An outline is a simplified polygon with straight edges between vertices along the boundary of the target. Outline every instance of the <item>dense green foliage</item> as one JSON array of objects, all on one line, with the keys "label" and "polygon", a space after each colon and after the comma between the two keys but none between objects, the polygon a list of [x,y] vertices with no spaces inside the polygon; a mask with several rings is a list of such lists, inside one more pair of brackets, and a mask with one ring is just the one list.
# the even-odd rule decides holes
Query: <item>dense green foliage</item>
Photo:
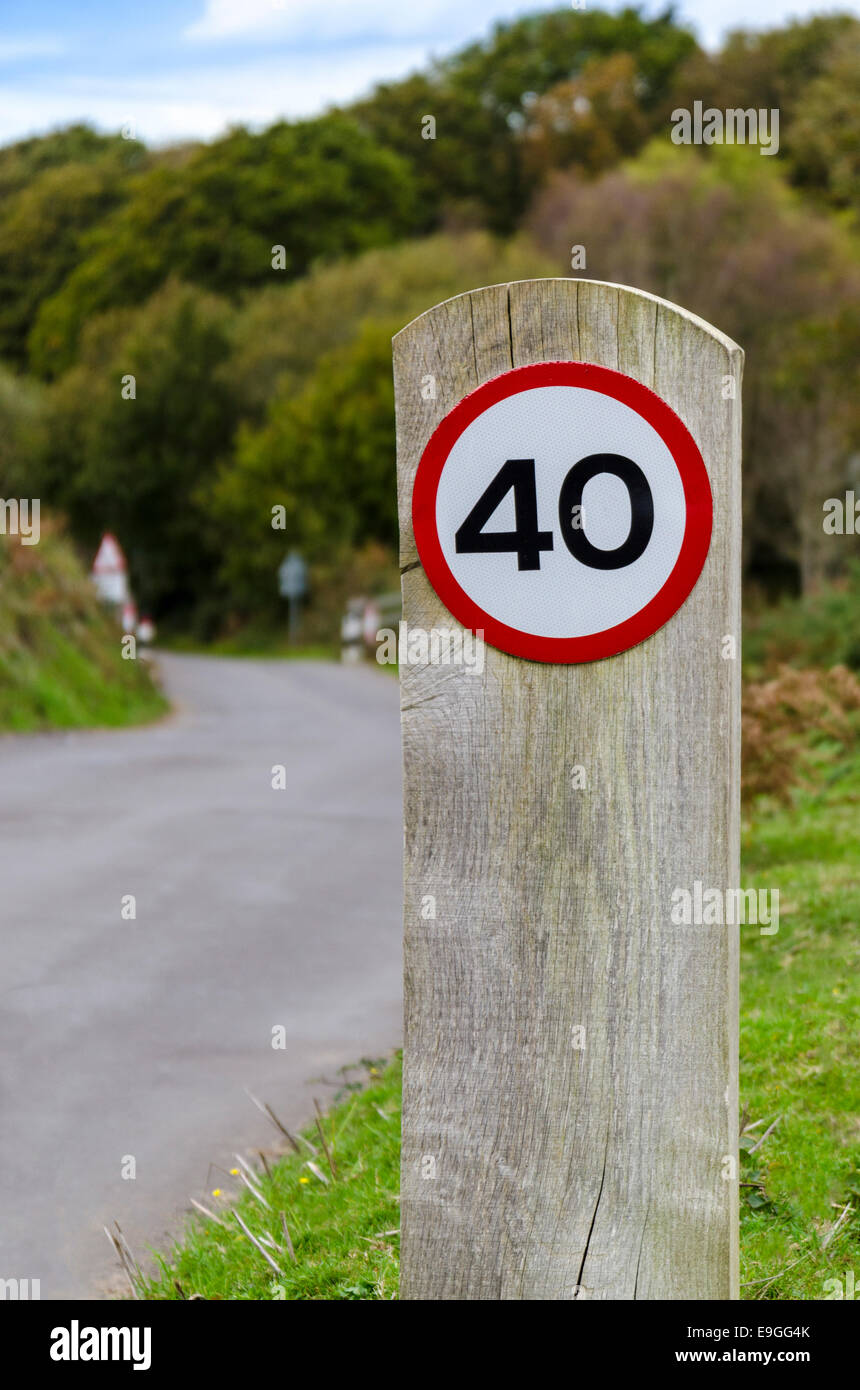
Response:
[{"label": "dense green foliage", "polygon": [[[394,326],[368,323],[353,342],[321,357],[311,378],[296,392],[275,392],[260,430],[241,430],[233,459],[221,472],[205,503],[224,540],[222,573],[232,595],[252,608],[258,595],[268,600],[272,577],[286,549],[300,544],[309,559],[317,564],[346,563],[349,554],[364,543],[377,541],[390,546],[396,527],[396,493],[391,485],[394,403],[391,370],[391,336]],[[261,534],[258,546],[236,545],[230,535],[242,537],[257,531]],[[278,528],[260,526],[261,515],[271,517],[279,507]]]},{"label": "dense green foliage", "polygon": [[407,166],[392,152],[377,145],[352,122],[334,114],[313,121],[277,125],[258,136],[239,128],[176,165],[161,162],[128,180],[123,205],[99,222],[80,242],[81,260],[55,293],[41,302],[30,337],[31,361],[37,372],[52,376],[73,362],[81,329],[91,314],[114,306],[140,303],[172,275],[227,296],[263,283],[272,275],[273,247],[283,246],[284,270],[291,278],[305,273],[315,258],[346,254],[391,241],[415,228],[415,197]]},{"label": "dense green foliage", "polygon": [[[239,417],[238,403],[221,373],[229,353],[229,315],[221,300],[170,281],[135,314],[119,312],[90,322],[78,360],[49,393],[46,437],[40,463],[42,495],[60,502],[80,540],[93,550],[104,528],[124,539],[135,586],[149,609],[172,612],[184,620],[205,597],[208,580],[217,563],[217,547],[211,524],[196,503],[197,490],[208,483],[220,452],[227,450]],[[133,375],[135,399],[123,397],[121,382]]]},{"label": "dense green foliage", "polygon": [[787,663],[799,668],[838,664],[860,673],[860,563],[856,558],[849,565],[845,577],[838,584],[822,586],[811,593],[798,598],[784,597],[776,604],[750,606],[745,618],[743,654],[745,672],[753,677],[772,671],[779,663]]},{"label": "dense green foliage", "polygon": [[[823,16],[763,33],[733,33],[719,53],[705,54],[673,14],[560,9],[496,26],[486,38],[339,111],[254,132],[238,127],[213,142],[156,150],[77,126],[0,151],[0,492],[34,496],[68,518],[74,539],[88,551],[110,526],[129,552],[137,597],[166,627],[200,638],[280,620],[273,571],[288,544],[301,547],[312,561],[314,638],[333,638],[337,607],[358,575],[385,574],[396,550],[389,334],[433,303],[477,285],[536,275],[569,275],[573,244],[588,256],[576,273],[634,284],[685,304],[733,336],[746,348],[745,429],[746,573],[767,593],[814,588],[844,573],[855,538],[822,535],[821,503],[853,485],[860,432],[856,371],[860,344],[860,169],[856,104],[860,23],[846,15]],[[779,157],[736,146],[677,147],[669,141],[671,111],[699,100],[719,106],[780,108]],[[272,529],[273,508],[282,508],[283,529]]]},{"label": "dense green foliage", "polygon": [[[373,96],[351,108],[359,122],[411,164],[421,192],[427,230],[437,224],[439,209],[446,205],[501,232],[513,231],[539,179],[528,153],[535,99],[575,80],[588,81],[618,54],[629,55],[643,117],[634,146],[641,144],[665,116],[670,85],[683,60],[695,51],[695,41],[667,14],[650,21],[630,7],[616,16],[596,11],[560,10],[497,26],[488,42],[474,43],[452,58],[436,64],[428,73],[381,86]],[[437,128],[434,141],[417,139],[424,114],[434,115]]]}]

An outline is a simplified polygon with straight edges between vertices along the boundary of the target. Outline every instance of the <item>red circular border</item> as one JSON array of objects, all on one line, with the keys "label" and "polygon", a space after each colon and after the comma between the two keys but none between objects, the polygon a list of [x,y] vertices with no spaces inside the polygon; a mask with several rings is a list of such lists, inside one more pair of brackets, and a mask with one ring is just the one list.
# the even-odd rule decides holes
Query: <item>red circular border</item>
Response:
[{"label": "red circular border", "polygon": [[[514,368],[484,383],[461,400],[439,424],[426,445],[417,469],[412,498],[413,529],[419,556],[431,585],[454,617],[468,630],[482,630],[487,643],[512,655],[536,661],[572,663],[596,660],[620,653],[644,641],[670,619],[688,597],[700,575],[710,546],[713,512],[712,494],[706,467],[694,439],[679,417],[659,396],[633,378],[609,368],[582,362],[548,362]],[[483,611],[457,582],[442,551],[436,527],[436,497],[442,472],[454,444],[469,425],[488,408],[506,398],[538,386],[578,386],[610,395],[635,410],[659,433],[671,453],[682,480],[688,518],[679,556],[669,577],[655,596],[631,618],[599,633],[569,638],[544,637],[508,626]]]}]

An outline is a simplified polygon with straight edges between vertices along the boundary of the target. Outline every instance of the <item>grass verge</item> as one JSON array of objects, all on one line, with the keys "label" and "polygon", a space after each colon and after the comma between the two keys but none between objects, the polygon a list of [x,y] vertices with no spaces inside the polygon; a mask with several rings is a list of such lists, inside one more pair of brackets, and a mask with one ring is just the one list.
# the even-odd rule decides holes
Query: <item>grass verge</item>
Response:
[{"label": "grass verge", "polygon": [[340,661],[340,647],[335,643],[303,643],[291,645],[284,634],[267,634],[254,630],[247,630],[231,637],[225,637],[206,642],[184,634],[169,634],[160,639],[160,645],[168,650],[183,654],[261,659]]},{"label": "grass verge", "polygon": [[[400,1057],[388,1063],[366,1064],[367,1087],[349,1094],[297,1141],[300,1152],[288,1154],[252,1179],[256,1192],[250,1191],[236,1168],[209,1197],[210,1216],[192,1220],[185,1238],[166,1259],[158,1257],[160,1272],[155,1279],[136,1279],[140,1298],[166,1300],[193,1297],[230,1300],[389,1300],[397,1297],[399,1209]],[[252,1242],[237,1216],[266,1253]]]},{"label": "grass verge", "polygon": [[[752,1185],[741,1189],[742,1296],[771,1299],[825,1299],[854,1286],[848,1273],[860,1270],[860,1071],[856,1025],[860,1008],[860,757],[856,753],[833,766],[824,748],[819,753],[820,789],[797,790],[789,807],[767,809],[745,825],[743,843],[746,886],[780,890],[779,932],[763,937],[754,926],[741,929],[741,1099],[755,1127],[741,1137],[741,1180]],[[754,1154],[751,1150],[774,1121],[776,1127]]]}]

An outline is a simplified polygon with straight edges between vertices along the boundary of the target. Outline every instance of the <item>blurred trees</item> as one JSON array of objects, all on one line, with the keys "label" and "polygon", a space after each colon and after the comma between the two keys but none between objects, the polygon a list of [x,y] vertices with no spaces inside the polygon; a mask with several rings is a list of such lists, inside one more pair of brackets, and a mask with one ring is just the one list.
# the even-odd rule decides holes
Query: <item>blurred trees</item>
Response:
[{"label": "blurred trees", "polygon": [[117,167],[133,168],[144,155],[143,147],[138,142],[125,140],[119,134],[105,135],[99,134],[86,125],[76,124],[43,136],[34,136],[0,149],[0,198],[4,203],[12,195],[28,187],[45,171],[69,164],[82,165],[104,162],[111,159]]},{"label": "blurred trees", "polygon": [[856,19],[846,14],[829,14],[791,22],[779,29],[731,31],[720,50],[710,54],[698,49],[687,57],[674,79],[674,94],[677,105],[690,105],[695,98],[701,100],[705,106],[779,108],[785,121],[804,105],[806,88],[822,73],[849,36],[860,28]]},{"label": "blurred trees", "polygon": [[[494,26],[491,36],[432,66],[427,73],[378,87],[371,97],[349,108],[363,126],[410,164],[419,187],[424,231],[438,225],[440,213],[473,221],[477,217],[495,232],[510,233],[525,210],[542,170],[529,156],[522,137],[536,100],[559,85],[584,81],[593,88],[612,83],[610,75],[596,76],[601,60],[626,55],[638,99],[637,121],[653,129],[664,116],[668,89],[683,60],[697,49],[693,35],[676,23],[671,8],[655,18],[646,18],[632,5],[615,15],[598,10],[557,10]],[[429,114],[436,119],[436,139],[422,139],[422,119]]]},{"label": "blurred trees", "polygon": [[785,563],[798,568],[805,588],[815,585],[822,567],[821,507],[825,498],[848,484],[850,456],[860,441],[860,403],[856,391],[857,357],[853,359],[847,318],[840,338],[832,334],[847,304],[860,304],[860,266],[856,248],[838,222],[802,205],[771,164],[752,150],[734,146],[714,147],[709,158],[668,145],[651,147],[637,163],[591,183],[574,174],[557,174],[536,204],[528,224],[541,248],[555,253],[562,269],[572,240],[586,247],[588,277],[634,285],[686,306],[738,341],[746,351],[744,392],[745,558],[751,573]]},{"label": "blurred trees", "polygon": [[47,504],[61,509],[69,516],[75,535],[93,551],[103,530],[115,531],[127,552],[133,585],[143,605],[158,612],[173,611],[179,621],[188,621],[192,614],[208,614],[218,605],[214,586],[219,558],[219,537],[197,500],[198,489],[212,480],[219,456],[227,451],[238,422],[238,403],[221,374],[229,352],[228,305],[194,288],[170,281],[139,312],[117,311],[93,320],[84,333],[79,360],[48,393],[47,437],[31,481]]},{"label": "blurred trees", "polygon": [[[860,209],[860,22],[847,15],[824,15],[762,33],[738,31],[715,53],[704,53],[672,14],[564,8],[495,26],[489,36],[401,81],[384,84],[346,110],[156,151],[79,126],[0,149],[0,480],[7,494],[31,495],[67,515],[75,538],[90,550],[110,526],[128,551],[139,596],[160,620],[206,632],[259,615],[278,619],[274,572],[291,544],[309,555],[315,594],[339,597],[348,583],[389,583],[395,540],[390,334],[434,303],[479,285],[570,272],[570,246],[585,245],[588,276],[639,285],[694,309],[744,346],[746,572],[774,589],[842,572],[853,538],[823,540],[821,502],[860,482],[858,220]],[[780,108],[780,153],[774,160],[734,147],[677,148],[669,141],[671,111],[698,101],[718,107]],[[272,529],[273,506],[284,507],[285,529]],[[136,377],[135,399],[123,398],[121,382]]]},{"label": "blurred trees", "polygon": [[820,190],[837,206],[853,209],[855,214],[860,213],[860,24],[845,32],[841,41],[829,52],[821,73],[805,90],[802,105],[798,108],[790,127],[789,136],[795,179],[799,185]]},{"label": "blurred trees", "polygon": [[530,107],[524,131],[524,161],[542,183],[554,169],[575,167],[594,175],[615,165],[624,157],[634,154],[646,141],[652,127],[640,103],[640,81],[634,58],[629,53],[617,53],[606,59],[588,61],[579,76],[553,86]]},{"label": "blurred trees", "polygon": [[[395,153],[381,147],[351,121],[334,113],[313,121],[281,123],[256,136],[241,127],[209,146],[200,147],[178,167],[165,160],[131,178],[126,202],[81,239],[79,262],[59,291],[43,302],[31,336],[31,362],[38,374],[53,376],[74,361],[80,330],[90,315],[117,305],[140,303],[171,275],[234,299],[248,287],[260,286],[281,272],[291,279],[306,272],[315,260],[350,254],[407,235],[416,225],[415,189],[408,169]],[[283,246],[283,270],[273,269],[272,246]]]},{"label": "blurred trees", "polygon": [[860,173],[858,95],[860,88],[860,21],[847,14],[833,13],[787,24],[784,28],[756,32],[741,30],[730,34],[718,54],[693,53],[680,68],[675,81],[675,101],[679,107],[690,107],[696,98],[706,106],[778,109],[780,113],[780,151],[791,180],[802,188],[816,190],[837,206],[858,205]]},{"label": "blurred trees", "polygon": [[321,355],[352,341],[364,320],[389,320],[399,328],[435,303],[481,284],[555,274],[554,259],[538,251],[528,239],[520,237],[504,241],[478,230],[458,235],[442,234],[366,253],[352,261],[322,265],[291,285],[273,285],[248,298],[234,317],[232,332],[233,350],[229,366],[230,377],[250,416],[259,417],[276,388],[296,390],[312,374]]},{"label": "blurred trees", "polygon": [[[90,132],[72,130],[44,140],[45,149],[28,149],[37,142],[24,142],[31,156],[28,162],[18,145],[0,153],[0,197],[3,201],[0,217],[0,357],[19,366],[27,365],[27,339],[42,303],[61,288],[80,262],[85,234],[101,223],[124,200],[124,177],[142,157],[141,147],[120,140],[103,141]],[[17,151],[17,158],[2,158]],[[83,157],[68,157],[67,151]]]},{"label": "blurred trees", "polygon": [[45,391],[41,384],[31,380],[18,378],[8,369],[0,367],[0,495],[5,498],[14,497],[31,497],[39,494],[34,489],[37,471],[35,461],[42,456],[46,440]]},{"label": "blurred trees", "polygon": [[[275,572],[287,549],[299,545],[320,574],[345,564],[350,554],[377,541],[392,555],[397,544],[397,526],[391,337],[399,324],[367,323],[351,343],[321,356],[312,375],[297,393],[275,393],[260,429],[241,429],[234,457],[223,466],[207,498],[207,509],[219,530],[221,573],[235,609],[253,612],[261,605],[276,610]],[[273,526],[273,512],[282,507],[277,526]]]}]

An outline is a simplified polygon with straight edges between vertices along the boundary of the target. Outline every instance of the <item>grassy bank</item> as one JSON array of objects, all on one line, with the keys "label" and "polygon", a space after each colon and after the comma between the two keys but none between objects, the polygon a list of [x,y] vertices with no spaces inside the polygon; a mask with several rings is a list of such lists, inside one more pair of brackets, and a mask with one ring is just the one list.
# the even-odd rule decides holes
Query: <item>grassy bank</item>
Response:
[{"label": "grassy bank", "polygon": [[[741,1202],[742,1296],[747,1299],[820,1299],[837,1296],[860,1266],[860,1071],[856,1033],[860,994],[860,813],[860,761],[856,710],[832,719],[833,733],[809,731],[808,710],[818,711],[831,688],[824,677],[787,673],[777,684],[749,690],[748,769],[758,787],[766,763],[777,767],[773,792],[749,797],[743,833],[744,886],[780,892],[779,931],[763,936],[755,925],[741,928]],[[197,1218],[157,1280],[145,1283],[145,1297],[388,1299],[396,1296],[398,1243],[399,1065],[395,1062],[365,1092],[349,1097],[324,1121],[337,1175],[333,1178],[316,1129],[306,1133],[318,1152],[290,1155],[257,1178],[264,1205],[233,1175],[210,1201],[217,1221]],[[242,1191],[237,1210],[252,1233],[271,1237],[269,1252],[282,1273],[274,1273],[231,1214],[229,1199]],[[785,750],[791,750],[801,783],[785,788]],[[285,1213],[297,1259],[290,1259],[279,1213]]]},{"label": "grassy bank", "polygon": [[114,618],[100,606],[71,546],[44,522],[38,545],[26,546],[15,537],[0,537],[0,732],[23,732],[45,729],[127,725],[158,717],[167,707],[144,660],[122,660],[119,629]]},{"label": "grassy bank", "polygon": [[285,635],[247,628],[233,636],[220,638],[207,642],[185,635],[173,634],[160,639],[160,645],[167,650],[182,654],[270,659],[336,661],[340,659],[340,647],[336,642],[300,643],[291,645]]},{"label": "grassy bank", "polygon": [[[758,1185],[742,1188],[741,1215],[742,1278],[745,1296],[778,1299],[821,1299],[838,1293],[825,1282],[860,1270],[860,1065],[857,1036],[860,996],[860,756],[855,752],[836,761],[827,746],[819,751],[819,783],[795,794],[791,805],[757,816],[744,827],[743,855],[747,885],[780,890],[779,932],[762,937],[753,926],[742,929],[741,1000],[741,1099],[755,1128],[742,1135],[742,1181]],[[776,1127],[754,1154],[751,1149],[776,1120]]]}]

